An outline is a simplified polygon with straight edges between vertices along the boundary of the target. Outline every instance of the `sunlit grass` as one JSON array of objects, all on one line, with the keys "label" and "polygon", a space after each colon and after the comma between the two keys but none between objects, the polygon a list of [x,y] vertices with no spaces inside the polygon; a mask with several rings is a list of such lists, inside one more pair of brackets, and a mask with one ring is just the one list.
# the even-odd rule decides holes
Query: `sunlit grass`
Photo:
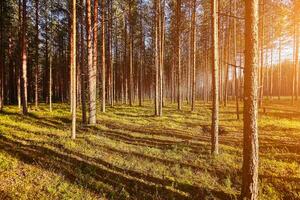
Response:
[{"label": "sunlit grass", "polygon": [[[236,120],[234,103],[220,109],[220,131],[221,154],[216,157],[210,157],[210,106],[197,101],[197,108],[195,112],[190,112],[190,105],[183,105],[183,111],[177,111],[175,104],[167,104],[163,111],[165,115],[160,118],[153,115],[153,106],[147,101],[143,107],[120,105],[107,109],[107,113],[98,113],[98,124],[93,127],[82,127],[78,109],[78,132],[76,140],[70,140],[70,118],[69,107],[64,104],[55,104],[53,113],[49,113],[46,105],[41,105],[39,109],[31,109],[30,115],[24,116],[20,115],[17,107],[12,106],[6,107],[0,117],[0,192],[8,197],[30,199],[36,197],[43,199],[173,199],[232,198],[238,198],[241,182],[242,142],[242,120]],[[299,198],[300,162],[300,121],[299,104],[292,105],[286,100],[280,101],[274,100],[265,102],[266,114],[261,108],[259,121],[260,131],[260,199],[284,199]]]}]

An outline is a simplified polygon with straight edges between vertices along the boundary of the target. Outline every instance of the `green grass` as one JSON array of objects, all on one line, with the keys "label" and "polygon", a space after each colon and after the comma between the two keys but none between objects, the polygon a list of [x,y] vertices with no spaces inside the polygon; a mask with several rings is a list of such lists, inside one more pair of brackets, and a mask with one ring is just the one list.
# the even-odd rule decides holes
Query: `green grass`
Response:
[{"label": "green grass", "polygon": [[[38,110],[31,109],[30,113],[27,117],[20,115],[18,108],[13,106],[5,107],[0,117],[0,199],[231,199],[237,199],[241,186],[242,140],[242,120],[236,120],[234,103],[230,104],[225,108],[221,106],[220,121],[221,129],[220,144],[220,155],[216,157],[210,157],[210,105],[198,102],[196,111],[192,113],[187,105],[183,106],[183,111],[176,111],[176,105],[168,104],[164,109],[164,117],[153,117],[153,106],[148,103],[143,107],[118,105],[113,108],[108,108],[106,114],[98,113],[98,125],[93,127],[82,127],[80,121],[80,113],[78,113],[78,135],[75,141],[70,139],[70,118],[69,107],[64,104],[55,104],[53,113],[49,113],[46,105],[41,105]],[[300,199],[300,105],[291,105],[288,100],[265,101],[266,113],[261,113],[259,118],[260,160],[259,176],[260,184],[260,199]]]}]

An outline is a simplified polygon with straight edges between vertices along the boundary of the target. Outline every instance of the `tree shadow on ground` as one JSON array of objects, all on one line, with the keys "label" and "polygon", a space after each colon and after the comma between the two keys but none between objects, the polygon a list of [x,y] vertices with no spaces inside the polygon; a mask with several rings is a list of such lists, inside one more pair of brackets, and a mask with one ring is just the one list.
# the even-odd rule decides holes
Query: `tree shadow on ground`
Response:
[{"label": "tree shadow on ground", "polygon": [[[222,199],[229,199],[233,198],[232,196],[223,192],[211,190],[183,183],[175,183],[175,189],[171,189],[174,183],[170,180],[157,178],[134,171],[121,168],[113,165],[101,159],[87,156],[78,152],[74,152],[68,149],[61,147],[59,152],[42,146],[29,144],[27,145],[22,143],[22,141],[9,139],[0,134],[0,150],[6,152],[12,156],[27,164],[33,165],[44,169],[53,171],[62,176],[67,180],[73,184],[84,186],[89,190],[94,193],[101,195],[105,194],[109,197],[114,194],[119,193],[124,189],[129,193],[131,198],[138,199],[203,199],[209,195]],[[95,184],[95,182],[104,184],[110,186],[110,187],[99,187],[99,184]],[[113,191],[107,189],[113,187]],[[116,198],[122,198],[120,196]]]}]

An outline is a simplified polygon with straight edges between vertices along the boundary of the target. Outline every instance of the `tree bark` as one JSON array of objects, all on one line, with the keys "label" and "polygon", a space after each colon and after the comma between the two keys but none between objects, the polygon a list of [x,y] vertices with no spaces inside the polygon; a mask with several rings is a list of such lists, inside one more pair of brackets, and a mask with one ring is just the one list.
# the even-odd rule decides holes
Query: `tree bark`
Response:
[{"label": "tree bark", "polygon": [[83,0],[80,0],[80,14],[79,18],[80,22],[80,58],[81,84],[81,97],[82,115],[82,123],[85,124],[87,123],[86,103],[86,69],[84,61],[84,35],[83,30],[84,32],[83,19]]},{"label": "tree bark", "polygon": [[218,26],[217,9],[218,5],[217,4],[217,0],[212,0],[211,9],[212,20],[211,24],[212,28],[212,77],[212,91],[213,95],[212,110],[212,121],[211,136],[211,140],[212,146],[211,153],[216,156],[219,152],[218,132],[219,126],[219,87],[219,82],[218,84],[219,78],[219,54],[218,49],[219,51],[218,38]]},{"label": "tree bark", "polygon": [[258,153],[259,152],[258,145],[258,123],[257,125],[258,109],[257,101],[258,93],[258,82],[257,78],[258,68],[258,31],[259,13],[258,15],[259,0],[245,0],[245,24],[246,28],[245,33],[245,71],[244,100],[244,136],[243,159],[242,186],[241,199],[254,200],[258,199],[258,160],[259,162]]},{"label": "tree bark", "polygon": [[35,21],[36,19],[36,42],[35,62],[36,62],[35,65],[35,106],[38,107],[39,94],[38,93],[38,85],[39,67],[39,0],[36,0],[36,17]]},{"label": "tree bark", "polygon": [[278,54],[279,52],[278,58],[279,56],[278,71],[278,81],[277,79],[278,83],[278,98],[280,101],[281,97],[281,79],[282,81],[281,74],[281,64],[282,66],[281,59],[281,53],[282,45],[282,41],[281,37],[282,37],[280,34],[279,41],[279,47]]},{"label": "tree bark", "polygon": [[105,113],[106,111],[106,48],[105,41],[106,43],[105,28],[105,0],[102,0],[102,20],[101,18],[102,26],[101,30],[102,42],[102,108],[102,112]]},{"label": "tree bark", "polygon": [[129,34],[129,68],[129,105],[132,106],[133,104],[133,92],[134,88],[133,83],[133,27],[132,10],[132,0],[129,0]]},{"label": "tree bark", "polygon": [[259,105],[261,108],[263,104],[264,88],[264,70],[263,72],[264,64],[264,0],[262,0],[261,16],[261,37],[260,41],[261,49],[261,55],[260,60],[261,58],[260,75],[260,87],[259,101]]},{"label": "tree bark", "polygon": [[[93,32],[93,55],[93,68],[95,76],[94,81],[98,82],[97,81],[97,77],[98,61],[98,34],[99,30],[98,25],[98,21],[99,15],[98,17],[99,2],[98,0],[94,0],[94,5],[93,26],[92,30]],[[97,84],[96,82],[93,86],[93,87],[95,90],[95,94],[93,94],[93,96],[95,103],[93,103],[95,108],[95,116],[90,116],[94,119],[92,119],[93,123],[91,124],[95,124],[96,123],[96,119],[97,105],[96,98],[97,94],[96,89],[97,91]]]},{"label": "tree bark", "polygon": [[180,50],[181,46],[181,0],[177,0],[176,11],[176,26],[177,44],[176,50],[177,56],[177,75],[178,79],[177,88],[177,96],[178,110],[181,110],[182,108],[182,102],[181,85],[181,48]]},{"label": "tree bark", "polygon": [[73,88],[71,89],[72,93],[71,92],[72,100],[72,106],[71,110],[72,116],[72,121],[71,138],[74,139],[76,138],[76,102],[77,104],[76,97],[76,53],[76,0],[73,0],[72,3],[72,17],[71,24],[72,22],[71,35],[71,43],[72,41],[71,48],[71,54],[70,52],[71,58],[71,78],[72,86]]},{"label": "tree bark", "polygon": [[89,124],[93,125],[96,124],[96,71],[95,67],[97,67],[93,65],[93,57],[92,40],[92,36],[91,17],[91,0],[87,0],[86,3],[86,23],[87,47],[88,67],[88,84],[89,92],[88,90],[89,98]]},{"label": "tree bark", "polygon": [[196,0],[193,0],[193,4],[192,21],[192,56],[192,105],[191,110],[194,111],[195,111],[196,92]]},{"label": "tree bark", "polygon": [[[238,121],[240,119],[239,110],[239,92],[238,73],[238,69],[236,66],[235,68],[234,74],[235,78],[235,91],[236,109],[236,113]],[[233,30],[234,34],[234,65],[237,66],[237,25],[236,18],[232,19],[234,20],[233,26],[234,26]],[[237,0],[234,0],[234,15],[237,16]]]},{"label": "tree bark", "polygon": [[22,17],[23,17],[22,22],[22,58],[21,77],[21,96],[22,108],[22,112],[23,114],[27,114],[28,113],[27,102],[27,37],[27,18],[27,0],[23,0],[23,4]]}]

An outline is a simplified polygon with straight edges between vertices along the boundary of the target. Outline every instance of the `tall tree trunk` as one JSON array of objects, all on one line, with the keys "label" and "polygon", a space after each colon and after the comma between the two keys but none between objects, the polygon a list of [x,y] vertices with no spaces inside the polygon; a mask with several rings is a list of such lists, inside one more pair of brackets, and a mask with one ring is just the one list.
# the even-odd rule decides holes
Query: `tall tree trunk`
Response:
[{"label": "tall tree trunk", "polygon": [[258,197],[258,150],[258,123],[257,125],[258,109],[257,101],[258,93],[258,83],[257,79],[258,67],[258,38],[259,40],[258,32],[259,12],[258,14],[259,0],[245,0],[245,24],[246,28],[245,33],[245,74],[244,97],[244,136],[243,159],[242,186],[241,199],[256,200]]},{"label": "tall tree trunk", "polygon": [[176,11],[176,26],[177,44],[176,48],[177,54],[177,74],[178,80],[177,87],[177,96],[178,110],[181,110],[182,106],[182,102],[181,85],[181,48],[180,50],[181,46],[181,0],[177,0]]},{"label": "tall tree trunk", "polygon": [[[53,60],[52,55],[52,51],[50,50],[49,66],[49,111],[52,112],[52,94],[53,96],[52,92],[53,94],[52,90],[53,84],[52,69],[52,60],[53,62],[52,58]],[[74,87],[76,87],[75,85]]]},{"label": "tall tree trunk", "polygon": [[113,26],[113,16],[112,11],[113,13],[112,6],[113,2],[112,0],[108,1],[110,2],[108,6],[109,6],[108,19],[108,33],[109,53],[108,51],[109,59],[109,99],[111,107],[115,106],[114,105],[114,93],[113,89],[114,85],[114,67],[113,42],[113,34],[112,30]]},{"label": "tall tree trunk", "polygon": [[89,92],[88,90],[89,98],[89,124],[94,125],[92,124],[96,124],[96,70],[94,65],[93,64],[93,55],[92,40],[92,36],[91,17],[91,0],[87,0],[86,3],[86,23],[87,47],[88,67],[88,84]]},{"label": "tall tree trunk", "polygon": [[140,48],[141,48],[139,56],[139,74],[138,78],[139,78],[138,82],[139,82],[138,86],[139,86],[138,92],[139,100],[139,106],[142,106],[143,85],[143,80],[142,82],[143,76],[143,68],[145,55],[144,51],[144,37],[143,26],[143,22],[141,18],[140,21],[141,34],[140,43],[141,41]]},{"label": "tall tree trunk", "polygon": [[129,105],[132,106],[133,104],[133,92],[134,88],[133,83],[133,27],[132,10],[132,0],[129,0],[129,39],[130,37],[129,44]]},{"label": "tall tree trunk", "polygon": [[[94,11],[93,22],[94,22],[92,30],[93,32],[93,68],[95,76],[95,79],[93,80],[97,81],[97,75],[98,63],[98,34],[99,30],[98,25],[98,18],[99,18],[98,14],[99,2],[98,0],[94,0]],[[96,82],[94,86],[93,84],[93,88],[95,89],[95,94],[92,95],[94,95],[93,98],[95,98],[95,116],[92,117],[95,118],[96,118],[96,110],[97,105],[96,98],[97,94],[96,92],[97,88],[97,84]],[[97,119],[93,119],[93,123],[97,123],[94,121]]]},{"label": "tall tree trunk", "polygon": [[101,21],[102,23],[101,27],[102,45],[102,106],[101,108],[103,113],[106,112],[106,48],[105,41],[106,43],[105,30],[105,0],[102,0],[101,9],[102,7],[102,17]]},{"label": "tall tree trunk", "polygon": [[159,58],[159,20],[160,16],[159,9],[160,0],[155,0],[155,115],[158,116],[159,114],[159,63],[160,65]]},{"label": "tall tree trunk", "polygon": [[[231,61],[231,52],[230,54],[231,46],[231,27],[230,18],[228,15],[227,22],[227,39],[226,44],[227,48],[226,59],[227,57],[226,62],[225,77],[224,94],[224,104],[225,108],[227,106],[228,98],[228,91],[229,73],[229,64]],[[232,0],[230,0],[229,4],[230,14],[231,16],[231,8]]]},{"label": "tall tree trunk", "polygon": [[4,39],[4,28],[5,30],[4,23],[4,18],[3,14],[4,12],[3,3],[5,2],[1,1],[0,6],[0,14],[1,18],[0,19],[0,111],[2,111],[4,104],[4,97],[3,93],[4,89],[4,75],[5,62]]},{"label": "tall tree trunk", "polygon": [[122,105],[124,102],[125,99],[125,104],[127,104],[127,72],[126,74],[127,66],[127,25],[125,15],[123,15],[124,19],[124,35],[123,33],[124,41],[124,52],[123,57],[122,74],[122,86],[121,91],[122,101]]},{"label": "tall tree trunk", "polygon": [[36,18],[36,44],[35,61],[36,62],[35,69],[35,106],[38,107],[39,94],[38,91],[38,85],[39,67],[39,0],[36,0]]},{"label": "tall tree trunk", "polygon": [[212,147],[211,151],[213,155],[217,155],[219,152],[218,136],[219,122],[219,87],[219,68],[218,70],[219,64],[219,54],[218,49],[219,51],[218,38],[218,23],[217,10],[218,6],[217,4],[217,0],[212,0],[211,9],[212,20],[211,24],[212,28],[212,44],[211,42],[212,48],[212,88],[213,97],[212,108],[212,118],[211,139]]},{"label": "tall tree trunk", "polygon": [[299,74],[299,37],[300,37],[299,30],[299,16],[298,16],[299,14],[297,13],[299,9],[296,7],[298,7],[297,4],[300,4],[299,2],[295,1],[294,4],[295,4],[294,7],[294,44],[294,64],[293,89],[293,99],[298,100],[298,96],[299,86],[298,88]]},{"label": "tall tree trunk", "polygon": [[21,94],[22,108],[22,112],[23,114],[27,114],[28,113],[27,102],[27,37],[27,13],[27,0],[23,0],[23,5],[22,16],[23,16],[22,23],[22,58],[21,77]]},{"label": "tall tree trunk", "polygon": [[[240,119],[239,112],[239,89],[238,76],[237,59],[237,25],[236,18],[234,18],[234,31],[233,29],[234,35],[234,60],[235,70],[234,74],[235,78],[235,91],[236,109],[236,113],[238,121]],[[234,0],[234,15],[237,16],[237,0]]]},{"label": "tall tree trunk", "polygon": [[[163,73],[164,65],[164,56],[165,38],[165,0],[160,0],[160,4],[159,9],[160,17],[159,24],[160,22],[160,43],[159,47],[160,51],[160,57],[159,55],[160,60],[159,69],[159,96],[159,116],[162,116],[163,112],[164,100],[163,102],[164,96],[163,97],[164,87]],[[163,5],[161,5],[162,2]]]},{"label": "tall tree trunk", "polygon": [[[22,66],[18,67],[17,68],[17,94],[18,108],[21,109],[21,70]],[[22,16],[22,5],[21,0],[19,0],[18,5],[18,12],[19,30],[19,43],[21,46],[21,50],[22,48]],[[22,51],[20,52],[18,52],[20,56],[20,58],[18,64],[22,65]]]},{"label": "tall tree trunk", "polygon": [[71,53],[70,51],[71,59],[71,80],[72,84],[71,84],[73,88],[71,89],[72,93],[71,94],[72,102],[72,106],[71,110],[72,114],[72,121],[71,138],[74,139],[76,138],[76,102],[77,104],[76,97],[76,53],[76,0],[73,0],[72,3],[72,17],[71,24],[72,22],[71,35]]},{"label": "tall tree trunk", "polygon": [[282,80],[281,75],[281,65],[282,67],[281,60],[281,53],[282,45],[282,41],[281,37],[283,36],[280,36],[279,39],[279,48],[278,53],[279,51],[279,55],[278,58],[279,56],[278,67],[278,81],[277,79],[278,83],[278,98],[280,101],[281,97],[281,78]]},{"label": "tall tree trunk", "polygon": [[[190,17],[189,24],[189,30],[188,47],[188,54],[187,75],[187,87],[186,85],[187,93],[187,104],[190,104],[191,102],[191,80],[192,56],[192,51],[193,53],[192,46],[193,46],[192,41],[193,34],[192,27],[193,26],[192,21],[192,15],[193,9],[191,5],[189,7],[189,13]],[[191,3],[191,2],[192,1],[188,2]]]},{"label": "tall tree trunk", "polygon": [[271,30],[271,39],[270,39],[272,43],[271,46],[271,54],[270,69],[270,90],[269,92],[271,100],[273,97],[273,79],[274,73],[273,58],[273,27]]},{"label": "tall tree trunk", "polygon": [[[50,45],[49,43],[50,48],[49,53],[49,87],[48,85],[49,93],[49,111],[52,112],[52,102],[53,90],[52,92],[53,86],[53,75],[52,77],[53,60],[52,43],[50,38]],[[52,31],[52,26],[50,23],[50,36],[51,36],[53,32]],[[50,13],[50,22],[52,22],[52,14],[50,10],[51,15]],[[52,9],[52,0],[50,0],[50,3]],[[76,91],[76,84],[74,87]]]},{"label": "tall tree trunk", "polygon": [[192,21],[192,56],[192,105],[191,110],[194,111],[195,111],[196,92],[196,0],[193,0],[193,4]]},{"label": "tall tree trunk", "polygon": [[87,123],[86,102],[86,69],[84,61],[84,35],[83,30],[84,32],[83,19],[83,14],[84,10],[83,5],[83,0],[80,0],[80,14],[79,18],[80,22],[80,58],[81,84],[81,97],[82,115],[82,123],[85,124]]},{"label": "tall tree trunk", "polygon": [[264,70],[263,72],[264,64],[264,0],[260,0],[262,1],[261,10],[261,37],[260,41],[261,49],[261,55],[260,60],[261,58],[260,75],[260,90],[259,99],[259,105],[261,108],[263,104],[264,88]]}]

